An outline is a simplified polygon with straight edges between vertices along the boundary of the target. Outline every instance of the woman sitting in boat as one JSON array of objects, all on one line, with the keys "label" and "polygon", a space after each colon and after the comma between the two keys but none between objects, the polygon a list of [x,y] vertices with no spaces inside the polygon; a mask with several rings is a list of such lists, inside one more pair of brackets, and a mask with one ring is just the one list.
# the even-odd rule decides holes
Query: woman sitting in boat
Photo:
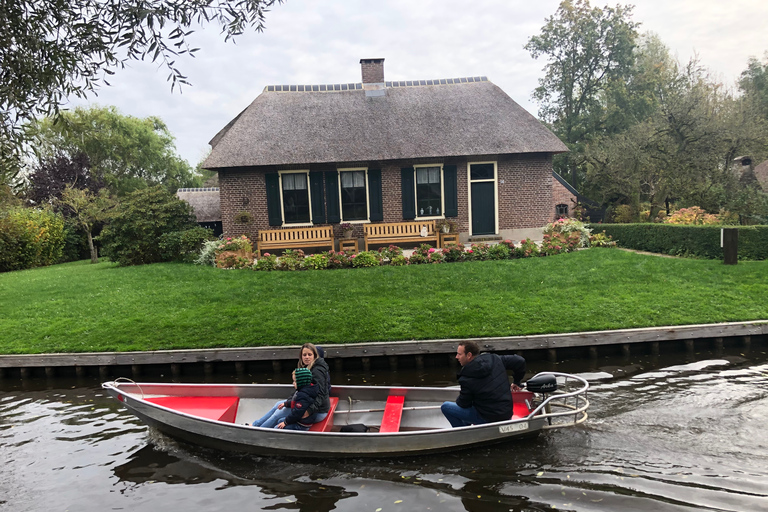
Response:
[{"label": "woman sitting in boat", "polygon": [[308,430],[315,421],[315,414],[306,415],[310,406],[313,404],[318,392],[317,386],[312,384],[312,375],[310,370],[306,368],[298,368],[292,373],[293,379],[293,385],[296,390],[289,400],[283,403],[283,408],[289,411],[288,415],[274,427],[278,429],[297,430]]},{"label": "woman sitting in boat", "polygon": [[[306,411],[303,421],[307,420],[309,416],[314,415],[314,422],[322,421],[327,415],[330,408],[329,394],[330,384],[329,368],[324,359],[320,357],[318,349],[314,344],[308,343],[302,345],[298,367],[309,369],[312,376],[312,381],[317,390],[317,395],[314,401]],[[267,428],[273,428],[292,412],[283,405],[287,402],[281,399],[261,418],[253,422],[252,426]]]},{"label": "woman sitting in boat", "polygon": [[312,374],[312,382],[317,388],[318,394],[316,399],[307,412],[307,416],[316,413],[315,422],[320,422],[326,418],[330,409],[330,402],[329,395],[331,386],[330,379],[330,374],[328,365],[324,359],[324,353],[321,347],[317,347],[311,343],[305,343],[302,347],[299,363],[299,367],[310,369]]}]

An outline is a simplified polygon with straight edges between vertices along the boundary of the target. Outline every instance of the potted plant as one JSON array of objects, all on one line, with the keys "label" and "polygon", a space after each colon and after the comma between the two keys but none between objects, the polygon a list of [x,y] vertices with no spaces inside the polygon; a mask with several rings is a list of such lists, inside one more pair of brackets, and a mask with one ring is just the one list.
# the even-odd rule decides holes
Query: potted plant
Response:
[{"label": "potted plant", "polygon": [[354,226],[350,223],[346,222],[340,224],[340,227],[343,233],[343,237],[346,239],[352,238],[352,234],[354,229]]},{"label": "potted plant", "polygon": [[455,222],[451,220],[447,219],[441,219],[436,222],[436,228],[443,233],[451,233],[455,232],[457,226]]}]

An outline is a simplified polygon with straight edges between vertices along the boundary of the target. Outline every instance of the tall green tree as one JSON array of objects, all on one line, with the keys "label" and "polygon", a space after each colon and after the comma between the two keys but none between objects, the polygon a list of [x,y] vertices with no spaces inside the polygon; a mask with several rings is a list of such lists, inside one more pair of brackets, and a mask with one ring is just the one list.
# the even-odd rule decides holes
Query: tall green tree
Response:
[{"label": "tall green tree", "polygon": [[638,24],[631,20],[632,7],[618,5],[614,7],[592,8],[587,0],[564,0],[555,14],[547,19],[539,35],[531,37],[525,47],[534,58],[545,57],[548,61],[544,68],[545,73],[533,95],[540,104],[539,115],[568,146],[572,153],[557,157],[555,165],[562,174],[570,174],[572,184],[576,184],[578,171],[583,162],[584,143],[606,130],[607,115],[604,94],[613,84],[624,82],[630,74],[634,60]]},{"label": "tall green tree", "polygon": [[751,57],[748,62],[747,69],[741,73],[739,84],[741,90],[750,100],[754,101],[754,105],[759,108],[763,116],[768,119],[768,50],[764,55],[764,62],[760,62],[757,58]]},{"label": "tall green tree", "polygon": [[98,253],[93,239],[97,226],[107,220],[116,203],[111,199],[106,189],[101,189],[96,193],[83,189],[68,185],[61,194],[60,203],[65,207],[80,229],[86,235],[92,264],[98,263]]},{"label": "tall green tree", "polygon": [[188,163],[177,155],[173,136],[163,122],[157,117],[139,118],[123,115],[114,107],[92,106],[88,108],[79,107],[71,111],[61,112],[57,119],[48,117],[31,125],[29,132],[39,159],[44,162],[63,155],[72,159],[81,154],[87,156],[91,174],[100,177],[111,192],[119,196],[147,186],[161,185],[172,192],[178,188],[196,185],[200,178],[193,172]]},{"label": "tall green tree", "polygon": [[55,114],[64,100],[69,96],[85,97],[94,91],[128,61],[150,59],[161,63],[168,69],[172,88],[186,83],[186,78],[176,65],[177,56],[192,55],[199,49],[189,46],[190,27],[212,23],[220,25],[226,41],[252,28],[257,31],[263,30],[267,9],[280,0],[4,0],[0,4],[0,128],[0,179],[7,179],[18,167],[26,138],[22,127],[35,118]]}]

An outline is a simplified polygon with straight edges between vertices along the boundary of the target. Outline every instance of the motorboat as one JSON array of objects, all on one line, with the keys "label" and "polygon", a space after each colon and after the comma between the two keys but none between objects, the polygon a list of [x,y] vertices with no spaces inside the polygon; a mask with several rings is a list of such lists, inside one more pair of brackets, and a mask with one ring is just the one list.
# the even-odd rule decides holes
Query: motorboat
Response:
[{"label": "motorboat", "polygon": [[349,457],[387,457],[451,451],[518,438],[534,436],[544,430],[575,426],[587,420],[589,383],[581,377],[560,372],[543,372],[527,381],[523,390],[512,391],[514,411],[510,420],[453,428],[439,409],[443,402],[457,400],[459,387],[331,386],[331,409],[324,421],[314,424],[308,432],[250,426],[252,422],[266,413],[277,401],[292,396],[293,386],[278,384],[215,384],[141,383],[122,378],[101,384],[103,388],[129,411],[148,425],[174,438],[216,449],[269,455],[330,458]]}]

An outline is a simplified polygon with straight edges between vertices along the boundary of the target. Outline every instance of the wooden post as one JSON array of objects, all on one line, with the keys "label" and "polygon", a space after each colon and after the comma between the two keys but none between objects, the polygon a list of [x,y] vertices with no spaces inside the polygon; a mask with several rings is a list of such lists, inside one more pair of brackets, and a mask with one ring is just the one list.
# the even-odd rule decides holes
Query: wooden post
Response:
[{"label": "wooden post", "polygon": [[134,380],[140,378],[142,372],[142,368],[141,365],[135,364],[131,366],[131,372],[134,379]]},{"label": "wooden post", "polygon": [[334,372],[339,374],[343,372],[343,359],[339,357],[338,357],[334,359]]},{"label": "wooden post", "polygon": [[214,372],[214,367],[213,363],[209,362],[205,362],[203,365],[204,369],[204,374],[207,376],[211,376]]},{"label": "wooden post", "polygon": [[393,356],[388,356],[389,366],[391,371],[396,372],[397,372],[398,366],[398,360],[397,356],[391,355]]},{"label": "wooden post", "polygon": [[171,366],[171,370],[172,378],[175,379],[179,379],[181,375],[181,365],[177,363],[173,363],[169,366]]},{"label": "wooden post", "polygon": [[694,340],[690,339],[686,339],[688,340],[685,340],[685,345],[687,354],[690,356],[694,355]]},{"label": "wooden post", "polygon": [[631,357],[631,353],[630,344],[622,344],[622,352],[623,356],[625,359],[629,359]]},{"label": "wooden post", "polygon": [[276,374],[280,374],[282,365],[280,360],[273,360],[272,362],[273,372]]},{"label": "wooden post", "polygon": [[716,355],[720,356],[723,354],[724,346],[724,341],[722,337],[717,337],[713,339],[713,342]]},{"label": "wooden post", "polygon": [[363,357],[362,359],[361,357],[364,372],[369,373],[371,369],[371,361],[369,357]]},{"label": "wooden post", "polygon": [[21,377],[22,381],[26,381],[30,379],[32,373],[30,368],[26,367],[22,367],[20,370]]},{"label": "wooden post", "polygon": [[598,351],[597,346],[593,346],[588,347],[589,358],[595,361],[598,357]]},{"label": "wooden post", "polygon": [[235,361],[235,366],[236,374],[238,378],[242,378],[244,376],[245,372],[245,363],[241,361],[237,361],[236,363]]},{"label": "wooden post", "polygon": [[722,243],[724,258],[724,264],[730,265],[734,265],[738,263],[738,228],[722,228]]},{"label": "wooden post", "polygon": [[744,352],[747,353],[750,351],[751,347],[751,336],[749,335],[745,335],[747,336],[742,336],[742,340],[743,348]]},{"label": "wooden post", "polygon": [[109,367],[107,366],[101,365],[103,366],[99,366],[99,375],[101,380],[104,381],[108,379],[109,375]]},{"label": "wooden post", "polygon": [[55,376],[56,372],[54,367],[45,367],[45,374],[47,379],[51,379],[55,378]]},{"label": "wooden post", "polygon": [[554,363],[557,362],[557,353],[556,349],[548,349],[548,357],[549,361]]},{"label": "wooden post", "polygon": [[660,343],[658,342],[651,342],[651,354],[654,356],[659,356],[660,352]]},{"label": "wooden post", "polygon": [[5,379],[6,373],[5,368],[0,367],[0,380],[1,380]]},{"label": "wooden post", "polygon": [[415,358],[416,367],[418,371],[423,371],[424,369],[424,359],[422,355],[416,355]]}]

